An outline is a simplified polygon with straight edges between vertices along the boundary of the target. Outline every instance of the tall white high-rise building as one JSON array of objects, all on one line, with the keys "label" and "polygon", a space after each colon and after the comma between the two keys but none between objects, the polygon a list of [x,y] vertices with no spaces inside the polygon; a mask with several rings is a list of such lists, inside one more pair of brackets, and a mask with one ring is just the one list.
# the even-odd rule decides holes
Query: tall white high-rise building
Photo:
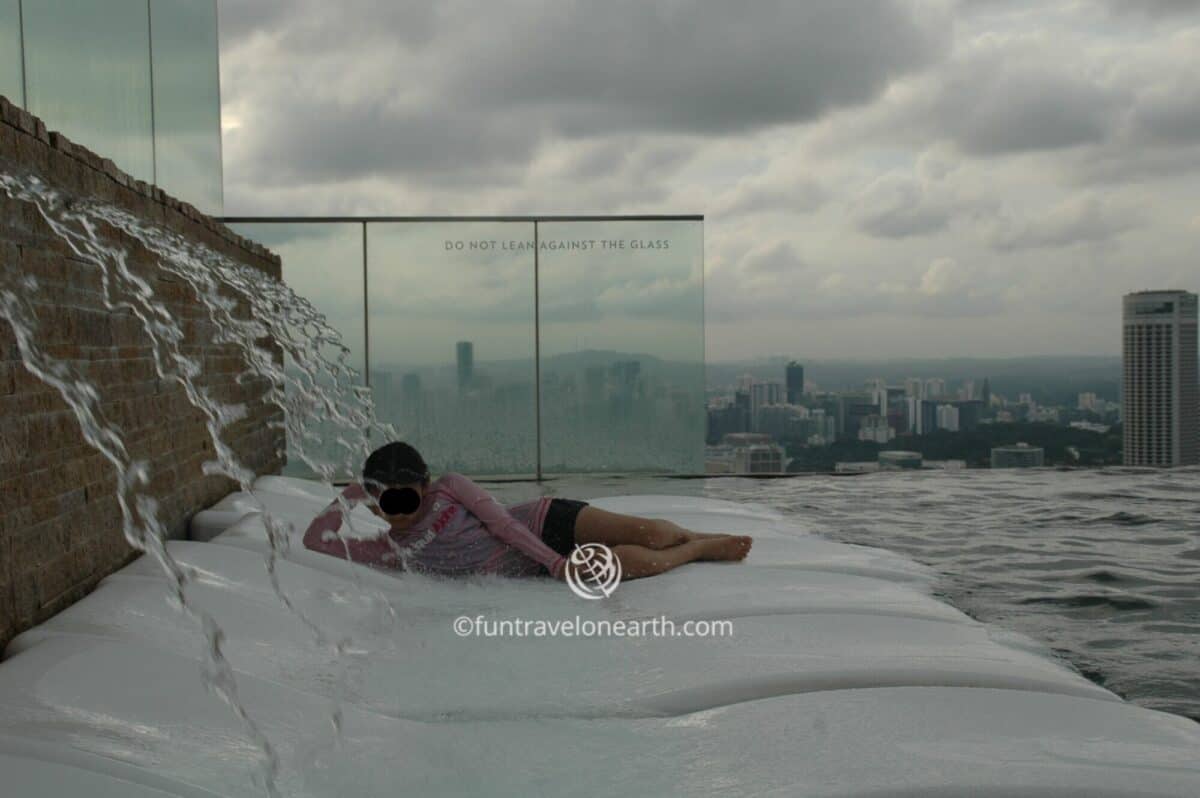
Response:
[{"label": "tall white high-rise building", "polygon": [[1183,291],[1145,291],[1126,295],[1123,299],[1123,403],[1124,463],[1135,466],[1171,466],[1200,464],[1200,385],[1198,381],[1198,333],[1197,294]]},{"label": "tall white high-rise building", "polygon": [[776,380],[768,380],[766,384],[766,403],[773,405],[784,404],[786,397],[786,390],[785,385],[782,381]]},{"label": "tall white high-rise building", "polygon": [[758,427],[761,408],[767,405],[784,404],[785,392],[784,384],[779,380],[761,381],[752,379],[749,384],[751,427],[752,431],[759,432]]},{"label": "tall white high-rise building", "polygon": [[925,394],[924,398],[938,398],[946,395],[946,389],[945,380],[940,378],[931,378],[926,380],[925,387]]},{"label": "tall white high-rise building", "polygon": [[870,415],[864,419],[860,427],[858,437],[860,441],[869,441],[881,444],[886,444],[895,438],[895,432],[889,425],[886,417]]},{"label": "tall white high-rise building", "polygon": [[959,415],[959,409],[951,404],[939,405],[936,412],[937,424],[937,428],[951,431],[959,431],[960,420]]}]

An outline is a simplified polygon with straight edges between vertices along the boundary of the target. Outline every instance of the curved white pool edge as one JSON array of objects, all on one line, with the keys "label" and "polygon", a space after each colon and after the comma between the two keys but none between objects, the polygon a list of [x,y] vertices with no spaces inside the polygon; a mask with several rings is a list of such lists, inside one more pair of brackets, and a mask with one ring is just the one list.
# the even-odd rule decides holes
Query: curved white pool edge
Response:
[{"label": "curved white pool edge", "polygon": [[[746,564],[700,564],[622,586],[602,614],[631,618],[661,608],[672,617],[735,618],[743,637],[730,646],[643,642],[628,648],[576,640],[559,647],[516,644],[466,648],[467,658],[422,658],[389,637],[372,637],[373,653],[350,669],[350,678],[387,687],[389,667],[423,678],[426,689],[390,706],[387,690],[342,696],[345,713],[420,750],[428,729],[415,739],[392,724],[426,723],[519,755],[521,740],[570,763],[573,736],[591,750],[625,758],[630,775],[563,770],[552,755],[541,774],[520,775],[485,769],[453,784],[446,792],[528,791],[546,775],[561,785],[596,779],[576,794],[626,794],[661,779],[664,746],[698,782],[689,784],[689,794],[782,792],[832,796],[958,794],[1042,796],[1200,795],[1200,769],[1188,755],[1200,749],[1200,728],[1188,720],[1128,704],[1048,658],[1040,644],[969,619],[928,595],[932,571],[891,552],[829,542],[772,513],[689,497],[639,496],[592,500],[614,511],[698,520],[716,532],[735,520],[759,531],[755,552]],[[201,764],[239,736],[209,695],[178,704],[146,703],[146,690],[193,696],[199,681],[186,665],[187,632],[155,603],[163,579],[144,558],[104,581],[95,594],[16,640],[0,670],[0,717],[43,717],[31,727],[46,750],[80,754],[70,767],[97,774],[99,795],[113,775],[96,765],[105,760],[153,794],[246,794],[253,767],[218,777],[183,754],[144,738],[148,759],[127,744],[112,750],[111,731],[189,729],[189,738],[214,741],[191,754]],[[306,782],[287,781],[288,790],[309,795],[318,772],[338,776],[325,787],[349,794],[392,794],[356,752],[375,751],[377,733],[348,736],[354,768],[313,770],[314,719],[329,702],[327,668],[265,582],[265,533],[255,513],[267,509],[300,527],[326,502],[313,487],[272,477],[250,496],[226,496],[222,531],[208,543],[171,542],[173,553],[198,573],[197,599],[222,615],[231,656],[255,713],[268,719],[287,752],[285,766],[305,775]],[[387,576],[294,547],[279,574],[300,609],[336,623],[373,624],[379,604],[399,602],[405,637],[435,653],[450,644],[443,625],[451,610],[535,611],[559,600],[548,580],[470,580],[459,583]],[[538,688],[568,692],[579,682],[557,681],[559,671],[582,673],[597,665],[590,687],[616,698],[632,685],[638,693],[618,707],[581,700],[551,709],[511,676],[500,694],[465,690],[487,662],[509,663]],[[49,784],[43,756],[5,749],[14,732],[0,719],[0,756],[34,783]],[[354,579],[385,602],[355,599]],[[633,683],[605,677],[614,668],[632,668]],[[299,706],[306,721],[278,724]],[[452,776],[426,765],[431,784]],[[993,763],[1021,760],[1027,775]],[[229,520],[249,500],[259,508]],[[749,759],[756,771],[734,776]],[[411,720],[394,715],[410,703]],[[281,687],[293,698],[270,698]]]}]

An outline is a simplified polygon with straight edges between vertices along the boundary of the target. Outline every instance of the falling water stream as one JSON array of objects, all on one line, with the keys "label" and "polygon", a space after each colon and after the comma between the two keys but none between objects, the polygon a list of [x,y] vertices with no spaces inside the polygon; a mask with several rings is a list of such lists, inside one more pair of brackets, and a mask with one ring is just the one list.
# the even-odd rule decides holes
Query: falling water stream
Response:
[{"label": "falling water stream", "polygon": [[[302,461],[328,486],[336,474],[354,473],[369,451],[373,434],[385,440],[397,437],[389,425],[377,423],[370,397],[346,362],[349,350],[312,304],[272,277],[104,202],[67,196],[19,166],[0,161],[0,186],[10,198],[34,204],[45,221],[78,258],[99,268],[105,306],[110,312],[133,313],[146,333],[158,379],[181,386],[191,405],[202,413],[215,456],[203,465],[204,474],[227,476],[249,494],[256,476],[221,437],[225,428],[246,416],[246,405],[219,402],[203,386],[201,361],[183,353],[184,332],[146,280],[130,269],[127,250],[105,242],[98,233],[106,226],[123,232],[157,257],[160,271],[188,284],[207,313],[217,343],[235,345],[247,367],[236,380],[266,379],[264,401],[282,408],[283,420],[267,422],[285,432],[288,456]],[[223,633],[212,617],[187,598],[191,573],[170,555],[156,499],[145,492],[151,476],[148,463],[129,454],[120,428],[104,415],[99,391],[67,363],[49,355],[39,345],[36,312],[40,286],[34,277],[7,270],[0,277],[0,313],[12,326],[23,363],[32,375],[58,391],[77,418],[85,441],[105,457],[115,468],[124,535],[131,546],[154,557],[166,575],[170,599],[199,623],[206,649],[205,685],[228,704],[261,752],[261,785],[270,796],[278,796],[279,759],[271,743],[241,703],[233,670],[222,652]],[[262,510],[269,545],[265,564],[276,596],[339,661],[350,640],[331,638],[293,604],[281,587],[275,564],[286,552],[289,525]],[[328,453],[330,439],[316,434],[317,422],[335,428],[333,455],[317,456],[315,443]],[[341,740],[341,708],[336,702],[330,713],[338,745]],[[341,503],[345,529],[352,530],[348,505]],[[380,595],[391,618],[397,617],[389,599]],[[245,318],[238,314],[239,304],[250,309]],[[272,344],[284,354],[280,363]],[[366,590],[355,575],[358,590]]]}]

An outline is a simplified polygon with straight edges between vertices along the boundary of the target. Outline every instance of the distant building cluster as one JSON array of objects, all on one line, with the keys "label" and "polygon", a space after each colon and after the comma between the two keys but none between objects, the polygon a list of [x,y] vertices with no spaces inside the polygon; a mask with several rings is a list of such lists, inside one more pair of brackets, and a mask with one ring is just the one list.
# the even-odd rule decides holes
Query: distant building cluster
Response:
[{"label": "distant building cluster", "polygon": [[703,468],[704,404],[701,373],[695,363],[677,363],[620,351],[590,350],[527,358],[499,359],[487,356],[488,341],[460,340],[441,358],[431,352],[429,364],[372,363],[371,391],[379,420],[393,425],[399,435],[444,469],[483,474],[534,473],[539,461],[544,472],[591,471],[634,471],[699,473]]},{"label": "distant building cluster", "polygon": [[[1080,462],[1081,452],[1119,458],[1134,466],[1172,466],[1200,464],[1200,402],[1197,294],[1181,291],[1145,291],[1123,297],[1123,370],[1119,403],[1094,391],[1078,392],[1073,399],[1055,394],[1040,397],[1030,390],[1014,391],[1015,399],[993,391],[990,378],[949,380],[940,376],[911,376],[895,383],[876,377],[851,390],[824,391],[806,375],[805,367],[795,360],[787,362],[782,379],[762,380],[748,374],[708,402],[707,466],[712,473],[750,473],[785,469],[805,448],[839,446],[839,451],[863,451],[861,445],[878,446],[877,460],[833,463],[835,471],[844,473],[909,468],[962,467],[962,460],[926,461],[905,442],[924,436],[967,436],[987,424],[1032,423],[1075,433],[1077,437],[1056,444],[1065,462]],[[1041,467],[1047,463],[1045,447],[1020,442],[990,447],[990,463],[993,468]],[[1080,442],[1078,432],[1104,436],[1121,424],[1123,449]]]},{"label": "distant building cluster", "polygon": [[748,471],[732,471],[735,462],[753,463],[756,470],[763,470],[762,464],[773,462],[762,455],[733,455],[736,448],[750,446],[742,436],[754,435],[754,446],[775,445],[786,468],[787,461],[779,442],[791,442],[813,447],[829,446],[837,441],[852,440],[886,445],[901,435],[924,435],[939,430],[958,432],[973,429],[983,420],[986,402],[993,399],[987,378],[978,391],[973,380],[967,380],[952,393],[947,388],[947,381],[940,377],[906,379],[902,385],[890,385],[883,378],[868,380],[858,392],[823,392],[804,380],[805,369],[798,361],[787,363],[783,380],[760,380],[746,373],[738,381],[731,395],[713,398],[708,405],[708,449],[705,456],[711,473],[752,473]]},{"label": "distant building cluster", "polygon": [[[598,463],[618,462],[636,448],[638,461],[670,468],[690,430],[705,427],[704,468],[708,473],[778,473],[815,464],[845,473],[877,470],[964,467],[965,441],[972,441],[971,463],[995,468],[1038,467],[1048,463],[1044,440],[1007,445],[988,437],[986,425],[1012,423],[1041,424],[1064,432],[1055,445],[1057,462],[1096,462],[1096,452],[1137,467],[1200,464],[1200,389],[1197,371],[1197,295],[1181,291],[1153,291],[1126,295],[1123,316],[1123,371],[1119,402],[1097,389],[1064,395],[1007,379],[1004,393],[993,389],[992,380],[917,374],[899,379],[874,378],[836,390],[823,390],[803,363],[783,360],[780,378],[762,379],[747,373],[700,404],[695,393],[682,389],[688,375],[672,373],[665,364],[613,353],[579,353],[542,362],[540,386],[534,385],[532,361],[489,361],[480,369],[474,341],[457,341],[453,365],[404,369],[372,368],[372,390],[382,418],[394,423],[420,446],[469,463],[497,463],[515,451],[530,451],[539,392],[545,466],[553,469],[562,451],[593,451]],[[1120,424],[1120,447],[1111,435],[1102,449],[1078,433],[1105,436]],[[924,459],[930,440],[945,459]],[[821,457],[811,452],[831,447],[840,454]]]}]

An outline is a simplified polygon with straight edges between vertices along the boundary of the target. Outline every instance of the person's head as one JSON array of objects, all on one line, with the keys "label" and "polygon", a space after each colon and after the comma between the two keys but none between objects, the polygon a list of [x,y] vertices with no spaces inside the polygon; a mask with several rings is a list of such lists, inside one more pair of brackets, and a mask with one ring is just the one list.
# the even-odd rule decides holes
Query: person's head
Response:
[{"label": "person's head", "polygon": [[430,482],[428,467],[419,453],[407,443],[396,441],[382,446],[370,454],[364,464],[362,472],[363,487],[374,500],[370,503],[372,512],[390,523],[393,528],[405,528],[414,521]]}]

